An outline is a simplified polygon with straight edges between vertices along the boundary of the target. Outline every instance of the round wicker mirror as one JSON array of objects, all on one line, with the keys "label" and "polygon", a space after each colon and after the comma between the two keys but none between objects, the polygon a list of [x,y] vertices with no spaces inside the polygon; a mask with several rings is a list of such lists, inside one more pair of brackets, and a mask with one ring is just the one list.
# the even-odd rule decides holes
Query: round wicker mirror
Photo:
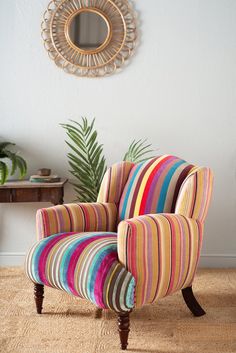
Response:
[{"label": "round wicker mirror", "polygon": [[75,46],[75,50],[76,49],[83,53],[87,53],[91,54],[99,51],[107,45],[109,40],[111,36],[111,30],[109,22],[103,14],[93,9],[81,9],[72,16],[68,23],[66,30],[66,35],[69,42],[71,46]]},{"label": "round wicker mirror", "polygon": [[127,0],[53,0],[49,4],[44,16],[42,24],[42,35],[45,47],[50,57],[54,60],[56,64],[67,72],[79,76],[98,77],[110,74],[122,66],[132,53],[135,47],[136,31],[135,17],[131,6]]}]

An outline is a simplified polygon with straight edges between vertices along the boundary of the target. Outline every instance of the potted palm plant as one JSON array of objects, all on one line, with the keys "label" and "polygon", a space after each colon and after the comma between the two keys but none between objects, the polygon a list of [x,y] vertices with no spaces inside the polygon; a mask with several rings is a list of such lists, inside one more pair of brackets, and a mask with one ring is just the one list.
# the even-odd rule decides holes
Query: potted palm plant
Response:
[{"label": "potted palm plant", "polygon": [[[27,164],[25,160],[15,152],[13,152],[8,148],[13,146],[16,144],[9,142],[0,142],[0,184],[3,185],[6,181],[9,175],[13,175],[18,170],[19,170],[21,179],[26,175],[27,171]],[[11,165],[10,169],[8,162],[10,161]]]},{"label": "potted palm plant", "polygon": [[[69,161],[70,171],[75,180],[72,184],[77,195],[77,201],[84,202],[92,202],[96,201],[103,177],[107,169],[106,162],[103,152],[103,145],[98,142],[98,134],[94,127],[95,119],[90,123],[88,122],[87,118],[82,118],[81,122],[72,121],[68,124],[60,124],[66,131],[69,141],[65,141],[70,148],[70,152],[67,154]],[[136,163],[141,162],[151,158],[150,153],[154,151],[151,148],[151,144],[147,144],[146,140],[134,140],[130,145],[122,160]]]}]

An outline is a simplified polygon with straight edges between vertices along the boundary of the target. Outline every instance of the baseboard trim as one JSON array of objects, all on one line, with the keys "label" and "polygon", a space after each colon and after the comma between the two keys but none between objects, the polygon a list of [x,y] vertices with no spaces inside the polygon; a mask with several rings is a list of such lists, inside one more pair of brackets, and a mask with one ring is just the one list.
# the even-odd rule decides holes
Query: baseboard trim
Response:
[{"label": "baseboard trim", "polygon": [[[236,254],[202,254],[200,258],[200,262],[199,266],[201,267],[220,268],[235,268],[236,266]],[[24,261],[26,253],[24,252],[0,252],[0,266],[20,266],[24,264]]]},{"label": "baseboard trim", "polygon": [[202,254],[200,257],[200,261],[199,265],[200,267],[217,268],[236,268],[236,254]]},{"label": "baseboard trim", "polygon": [[24,263],[24,261],[26,253],[24,252],[0,252],[0,266],[22,266]]}]

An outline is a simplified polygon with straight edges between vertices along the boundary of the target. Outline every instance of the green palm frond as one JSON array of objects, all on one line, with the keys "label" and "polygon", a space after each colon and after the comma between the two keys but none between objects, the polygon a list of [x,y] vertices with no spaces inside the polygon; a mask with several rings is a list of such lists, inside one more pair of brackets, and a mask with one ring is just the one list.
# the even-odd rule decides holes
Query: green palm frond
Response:
[{"label": "green palm frond", "polygon": [[141,139],[137,141],[135,140],[133,140],[128,149],[123,159],[125,161],[127,161],[135,163],[139,163],[146,160],[153,158],[155,156],[152,156],[149,154],[155,151],[149,147],[151,147],[151,144],[146,144],[147,140],[146,139],[144,140]]},{"label": "green palm frond", "polygon": [[16,161],[16,168],[17,166],[20,172],[20,179],[21,179],[26,175],[27,171],[27,165],[25,161],[21,156],[17,155],[15,155]]},{"label": "green palm frond", "polygon": [[0,161],[0,184],[3,185],[6,181],[9,173],[8,171],[8,167],[4,162]]},{"label": "green palm frond", "polygon": [[69,160],[70,170],[71,173],[77,181],[72,184],[77,195],[77,199],[81,202],[92,202],[96,201],[102,180],[107,168],[105,158],[103,155],[103,146],[97,142],[97,132],[94,128],[95,119],[94,118],[90,125],[87,118],[83,118],[81,123],[71,120],[71,123],[67,124],[60,124],[66,131],[67,135],[71,140],[66,142],[71,151],[67,155]]},{"label": "green palm frond", "polygon": [[12,146],[16,145],[15,144],[10,142],[0,142],[0,154],[1,152],[1,151],[5,149],[7,147],[11,145]]},{"label": "green palm frond", "polygon": [[20,173],[20,177],[21,179],[26,175],[27,171],[27,164],[25,160],[20,156],[16,153],[5,148],[9,146],[13,146],[16,144],[9,142],[1,142],[0,145],[0,184],[4,184],[6,181],[9,174],[9,169],[7,165],[3,160],[8,159],[11,161],[11,175],[13,175],[16,171],[18,169]]},{"label": "green palm frond", "polygon": [[4,150],[4,154],[6,155],[6,158],[10,159],[12,163],[11,170],[11,174],[12,176],[15,172],[17,167],[17,163],[16,161],[17,157],[16,154],[8,150]]}]

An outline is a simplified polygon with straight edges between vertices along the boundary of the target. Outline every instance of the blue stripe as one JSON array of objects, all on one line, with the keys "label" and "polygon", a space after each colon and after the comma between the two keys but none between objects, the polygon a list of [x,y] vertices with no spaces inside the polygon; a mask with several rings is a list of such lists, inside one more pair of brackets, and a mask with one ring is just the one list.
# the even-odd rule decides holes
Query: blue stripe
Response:
[{"label": "blue stripe", "polygon": [[162,186],[160,194],[156,211],[157,213],[161,213],[163,212],[166,199],[167,193],[168,188],[173,175],[178,167],[186,162],[182,160],[179,161],[171,167],[165,178],[163,183]]},{"label": "blue stripe", "polygon": [[134,277],[132,277],[128,287],[127,294],[125,299],[126,305],[126,307],[130,309],[134,307],[134,297],[135,285],[135,281]]},{"label": "blue stripe", "polygon": [[103,260],[106,256],[113,252],[117,252],[117,244],[108,244],[108,245],[100,249],[100,250],[94,257],[91,265],[89,269],[87,280],[87,290],[86,290],[88,297],[92,302],[96,304],[94,289],[96,280],[97,272],[98,271]]},{"label": "blue stripe", "polygon": [[38,245],[34,251],[33,255],[32,256],[32,262],[31,260],[32,266],[32,275],[35,281],[40,284],[44,284],[43,283],[40,279],[39,274],[39,259],[43,251],[47,244],[57,237],[61,236],[64,233],[60,233],[46,238],[38,242]]},{"label": "blue stripe", "polygon": [[[141,168],[146,162],[145,161],[136,166],[136,169],[130,181],[129,182],[128,186],[124,200],[121,213],[120,214],[120,220],[126,219],[125,218],[125,214],[127,206],[128,198],[129,198],[132,187],[138,173]],[[150,162],[149,160],[148,162]]]},{"label": "blue stripe", "polygon": [[104,233],[100,234],[102,233],[96,234],[98,233],[92,233],[91,235],[87,235],[81,238],[77,239],[76,239],[71,243],[63,254],[60,266],[60,281],[62,286],[65,290],[66,291],[70,293],[71,291],[69,288],[69,286],[67,280],[67,274],[71,257],[78,246],[82,243],[96,236],[99,236],[104,237]]}]

